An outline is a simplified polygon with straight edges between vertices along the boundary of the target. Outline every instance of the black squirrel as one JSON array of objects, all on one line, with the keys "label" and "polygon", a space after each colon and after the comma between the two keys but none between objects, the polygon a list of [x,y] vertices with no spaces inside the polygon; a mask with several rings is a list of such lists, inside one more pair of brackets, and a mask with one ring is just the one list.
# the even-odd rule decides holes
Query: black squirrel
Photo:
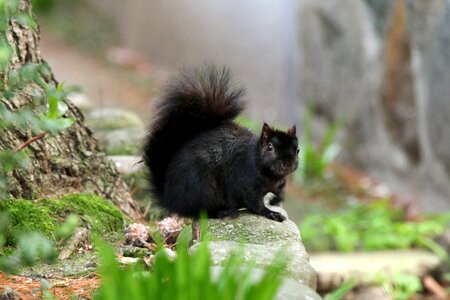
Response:
[{"label": "black squirrel", "polygon": [[281,222],[286,218],[281,214],[270,210],[264,205],[264,196],[271,191],[275,195],[270,202],[273,206],[283,200],[286,177],[298,167],[298,144],[295,125],[285,132],[273,129],[264,123],[261,134],[257,136],[247,129],[232,121],[244,110],[243,89],[233,87],[229,69],[207,66],[200,69],[186,69],[170,80],[154,109],[155,114],[150,124],[148,136],[145,141],[143,152],[144,161],[150,172],[151,191],[157,203],[170,212],[187,217],[198,217],[203,210],[211,217],[218,218],[237,214],[239,209],[244,208],[251,212]]}]

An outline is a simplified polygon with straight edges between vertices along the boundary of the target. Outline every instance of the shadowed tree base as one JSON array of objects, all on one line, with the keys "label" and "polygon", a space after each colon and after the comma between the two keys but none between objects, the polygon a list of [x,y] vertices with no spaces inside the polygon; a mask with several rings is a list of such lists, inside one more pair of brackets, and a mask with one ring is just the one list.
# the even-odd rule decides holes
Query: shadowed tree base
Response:
[{"label": "shadowed tree base", "polygon": [[[75,192],[92,193],[100,195],[110,200],[128,216],[135,219],[139,217],[139,213],[134,204],[127,186],[118,173],[113,163],[106,156],[100,148],[90,129],[84,125],[84,118],[80,110],[68,101],[68,110],[64,116],[75,118],[75,123],[61,133],[54,135],[38,133],[33,133],[29,130],[10,129],[0,128],[0,151],[10,150],[27,151],[29,155],[27,167],[8,173],[9,181],[8,192],[15,198],[35,199],[45,197],[52,197]],[[7,34],[8,43],[12,46],[13,52],[10,63],[9,70],[17,69],[28,63],[45,63],[42,58],[39,47],[39,29],[32,29],[10,19]],[[30,83],[11,99],[7,100],[1,96],[0,100],[10,111],[18,111],[33,104],[32,93],[43,89],[34,83]],[[42,81],[56,85],[57,81],[51,72],[47,77],[41,76]],[[20,5],[20,10],[31,11],[29,0],[24,0]],[[3,82],[7,82],[7,72],[1,74],[0,70],[0,76]],[[0,90],[3,94],[5,86],[1,85]]]}]

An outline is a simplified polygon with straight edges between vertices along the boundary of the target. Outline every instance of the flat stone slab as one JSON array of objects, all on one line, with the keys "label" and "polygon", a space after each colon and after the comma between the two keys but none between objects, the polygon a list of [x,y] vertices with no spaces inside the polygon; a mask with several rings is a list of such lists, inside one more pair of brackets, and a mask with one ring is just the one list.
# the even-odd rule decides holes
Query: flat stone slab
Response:
[{"label": "flat stone slab", "polygon": [[310,260],[312,267],[316,270],[318,279],[318,285],[319,289],[329,290],[337,287],[345,281],[352,279],[362,284],[366,284],[373,283],[377,274],[384,274],[405,273],[421,277],[427,274],[438,266],[441,262],[440,258],[433,253],[423,250],[398,250],[394,251],[365,252],[345,253],[334,253],[312,254]]}]

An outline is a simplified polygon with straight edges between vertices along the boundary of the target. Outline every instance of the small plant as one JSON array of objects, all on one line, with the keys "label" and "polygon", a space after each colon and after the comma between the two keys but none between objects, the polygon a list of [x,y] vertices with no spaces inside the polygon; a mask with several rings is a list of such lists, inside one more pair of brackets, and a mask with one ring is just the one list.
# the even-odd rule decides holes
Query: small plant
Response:
[{"label": "small plant", "polygon": [[182,300],[213,299],[234,300],[238,299],[245,300],[256,300],[273,299],[281,283],[282,279],[279,268],[275,267],[267,270],[260,278],[255,280],[253,269],[245,266],[238,255],[232,256],[223,264],[219,272],[214,272],[209,254],[207,243],[203,241],[191,254],[187,251],[186,243],[179,245],[176,258],[170,257],[166,251],[157,251],[152,268],[149,272],[141,265],[121,269],[117,262],[112,248],[102,243],[96,243],[101,261],[100,272],[102,283],[98,293],[94,298],[111,300],[116,299],[178,299]]},{"label": "small plant", "polygon": [[324,296],[324,300],[340,300],[356,286],[357,286],[357,282],[353,281],[347,281],[342,284],[336,289],[329,293]]},{"label": "small plant", "polygon": [[300,225],[303,241],[310,251],[325,251],[334,250],[345,252],[360,250],[370,251],[388,249],[405,249],[415,247],[425,247],[430,248],[430,239],[444,232],[450,220],[450,215],[446,214],[431,216],[423,221],[413,222],[406,221],[404,214],[401,210],[392,208],[387,201],[378,201],[367,204],[350,204],[339,211],[335,211],[331,214],[319,214],[307,216]]},{"label": "small plant", "polygon": [[419,292],[423,289],[422,284],[420,278],[414,275],[401,273],[396,273],[391,275],[383,274],[377,274],[376,279],[378,283],[386,292],[389,295],[394,299],[399,300],[406,300],[412,298],[410,297]]},{"label": "small plant", "polygon": [[[0,211],[0,271],[8,273],[15,273],[22,268],[33,266],[39,261],[43,261],[47,263],[51,263],[55,262],[57,256],[56,245],[59,243],[64,243],[72,234],[79,223],[77,216],[70,215],[60,227],[53,232],[54,241],[37,231],[26,230],[26,228],[11,227],[11,221],[6,211]],[[8,235],[14,234],[14,247],[2,248],[8,244]],[[4,253],[6,249],[10,253]]]},{"label": "small plant", "polygon": [[328,167],[340,152],[340,146],[335,142],[336,133],[340,127],[339,123],[331,124],[327,130],[320,146],[316,147],[313,141],[312,132],[312,108],[307,108],[305,113],[303,133],[300,145],[300,156],[299,158],[300,164],[298,169],[294,175],[295,180],[300,183],[303,183],[308,180],[319,179],[323,178]]}]

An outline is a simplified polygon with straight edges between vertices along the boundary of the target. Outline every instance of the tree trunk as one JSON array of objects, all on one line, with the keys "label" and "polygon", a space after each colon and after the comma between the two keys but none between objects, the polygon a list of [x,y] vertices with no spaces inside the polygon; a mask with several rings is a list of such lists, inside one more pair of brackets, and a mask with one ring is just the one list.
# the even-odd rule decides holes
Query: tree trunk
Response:
[{"label": "tree trunk", "polygon": [[[109,199],[127,215],[135,219],[139,217],[139,213],[134,204],[127,187],[113,164],[100,149],[98,143],[90,129],[84,125],[84,118],[80,110],[67,100],[68,110],[64,116],[75,118],[75,123],[61,133],[51,135],[37,136],[29,130],[14,128],[0,128],[0,151],[17,149],[24,145],[28,152],[29,160],[26,167],[10,172],[8,192],[15,198],[35,199],[45,197],[52,197],[74,192],[94,193]],[[10,63],[9,70],[17,69],[28,63],[45,63],[42,58],[39,47],[39,29],[33,29],[10,18],[6,34],[8,42],[12,47],[13,52]],[[11,99],[7,100],[3,96],[8,78],[8,72],[2,73],[0,75],[4,85],[0,87],[2,94],[0,99],[10,111],[18,111],[33,104],[34,98],[31,94],[43,89],[36,84],[30,83]],[[31,7],[29,0],[25,0],[19,6],[19,10],[31,13]],[[40,76],[46,83],[58,84],[52,74]],[[33,136],[37,138],[34,142],[26,144]]]}]

